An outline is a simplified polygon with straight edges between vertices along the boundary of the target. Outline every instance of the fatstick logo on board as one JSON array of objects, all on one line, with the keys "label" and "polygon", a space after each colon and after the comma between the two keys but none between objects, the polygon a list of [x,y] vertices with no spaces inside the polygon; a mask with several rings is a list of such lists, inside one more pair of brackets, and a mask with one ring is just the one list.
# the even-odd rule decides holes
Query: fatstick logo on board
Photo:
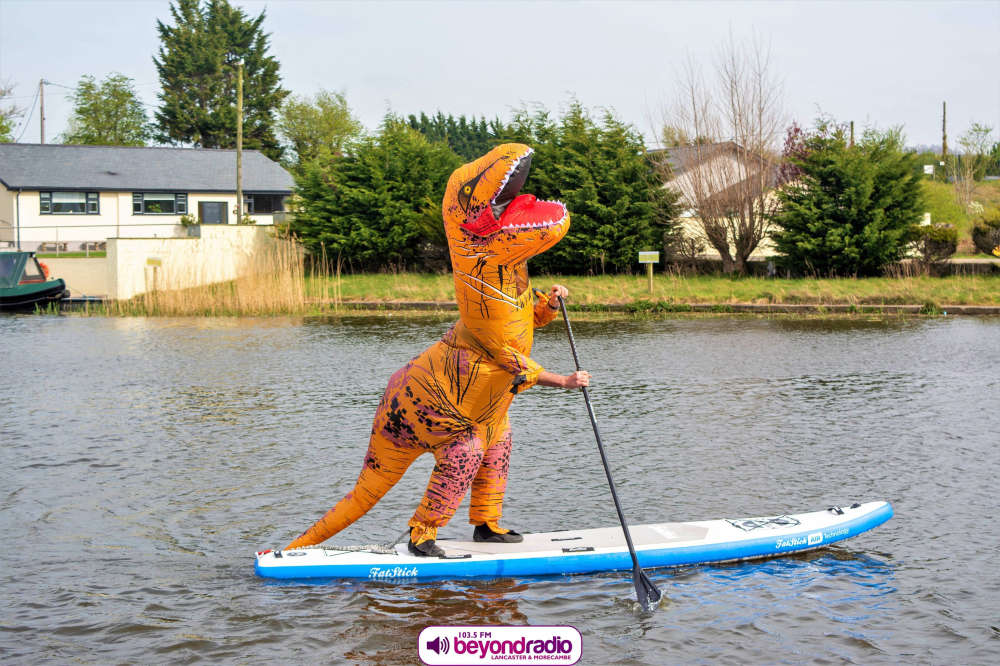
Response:
[{"label": "fatstick logo on board", "polygon": [[418,637],[418,648],[420,659],[430,666],[465,664],[536,664],[545,663],[574,664],[581,659],[582,651],[582,637],[579,631],[571,626],[486,626],[430,626],[423,629]]}]

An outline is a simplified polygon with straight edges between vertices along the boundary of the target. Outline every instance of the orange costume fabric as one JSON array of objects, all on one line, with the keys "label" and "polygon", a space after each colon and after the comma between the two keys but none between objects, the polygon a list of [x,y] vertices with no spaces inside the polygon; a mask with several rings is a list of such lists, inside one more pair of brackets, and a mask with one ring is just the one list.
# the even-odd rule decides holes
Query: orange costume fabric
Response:
[{"label": "orange costume fabric", "polygon": [[287,548],[318,544],[356,521],[382,498],[420,454],[433,453],[436,463],[425,493],[409,523],[414,544],[435,538],[437,528],[447,524],[471,486],[470,523],[496,525],[500,521],[512,442],[507,412],[515,394],[535,385],[543,368],[530,357],[534,327],[547,324],[557,314],[543,298],[535,304],[525,261],[555,245],[569,229],[569,215],[563,203],[536,200],[532,195],[518,195],[530,167],[532,150],[523,144],[504,144],[456,170],[449,179],[441,207],[448,240],[460,318],[442,338],[392,376],[378,406],[362,471],[353,490]]}]

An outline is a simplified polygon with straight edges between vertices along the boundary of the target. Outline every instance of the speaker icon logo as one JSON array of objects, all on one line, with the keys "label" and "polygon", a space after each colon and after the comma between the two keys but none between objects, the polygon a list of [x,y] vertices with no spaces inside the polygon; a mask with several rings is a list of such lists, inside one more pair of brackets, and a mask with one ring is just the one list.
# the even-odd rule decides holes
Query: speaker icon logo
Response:
[{"label": "speaker icon logo", "polygon": [[438,637],[425,643],[428,650],[432,650],[437,654],[447,654],[449,651],[449,642],[447,637]]}]

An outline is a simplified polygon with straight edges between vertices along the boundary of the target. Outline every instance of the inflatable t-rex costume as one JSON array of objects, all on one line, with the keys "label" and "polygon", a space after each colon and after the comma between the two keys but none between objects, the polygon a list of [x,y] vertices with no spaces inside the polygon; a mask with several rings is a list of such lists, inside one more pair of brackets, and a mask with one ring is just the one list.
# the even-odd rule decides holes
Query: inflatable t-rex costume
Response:
[{"label": "inflatable t-rex costume", "polygon": [[[556,311],[543,299],[535,304],[525,261],[557,244],[569,228],[569,215],[563,203],[539,201],[532,195],[518,195],[530,167],[532,150],[523,144],[505,144],[452,173],[441,204],[452,264],[460,319],[442,338],[391,377],[376,413],[363,468],[354,489],[287,548],[319,544],[363,516],[401,477],[410,464],[421,454],[431,452],[437,461],[422,501],[410,521],[410,548],[428,542],[433,549],[437,528],[448,523],[471,485],[470,523],[489,526],[488,534],[504,534],[510,531],[498,527],[512,444],[507,412],[515,394],[535,385],[543,368],[529,357],[535,328],[553,320]],[[416,554],[440,554],[440,550],[422,551]]]}]

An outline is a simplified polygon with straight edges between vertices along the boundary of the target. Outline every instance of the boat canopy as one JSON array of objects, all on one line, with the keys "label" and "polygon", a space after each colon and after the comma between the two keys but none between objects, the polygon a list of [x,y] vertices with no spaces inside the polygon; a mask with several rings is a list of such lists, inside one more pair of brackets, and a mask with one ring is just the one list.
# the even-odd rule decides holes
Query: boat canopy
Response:
[{"label": "boat canopy", "polygon": [[17,252],[0,252],[0,287],[14,287],[19,283],[25,260],[29,253]]},{"label": "boat canopy", "polygon": [[0,288],[17,286],[23,282],[44,282],[46,278],[32,252],[0,252]]}]

